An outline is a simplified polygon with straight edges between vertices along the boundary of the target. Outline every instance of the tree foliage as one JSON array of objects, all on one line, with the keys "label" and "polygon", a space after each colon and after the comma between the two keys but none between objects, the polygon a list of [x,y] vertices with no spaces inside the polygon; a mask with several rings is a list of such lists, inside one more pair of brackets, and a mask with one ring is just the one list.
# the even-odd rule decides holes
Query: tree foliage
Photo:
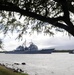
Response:
[{"label": "tree foliage", "polygon": [[[74,27],[73,23],[74,19],[73,20],[74,12],[74,0],[0,0],[0,16],[1,30],[5,32],[3,33],[7,33],[7,31],[11,30],[9,31],[14,31],[12,30],[17,29],[18,33],[20,30],[20,35],[18,36],[21,36],[21,34],[24,34],[25,31],[25,34],[30,27],[32,30],[37,30],[35,31],[41,32],[53,34],[53,32],[51,32],[51,29],[54,27],[58,28],[57,27],[61,28],[65,30],[69,33],[74,36]],[[23,17],[24,17],[23,23],[19,20]],[[19,19],[16,18],[18,17]]]}]

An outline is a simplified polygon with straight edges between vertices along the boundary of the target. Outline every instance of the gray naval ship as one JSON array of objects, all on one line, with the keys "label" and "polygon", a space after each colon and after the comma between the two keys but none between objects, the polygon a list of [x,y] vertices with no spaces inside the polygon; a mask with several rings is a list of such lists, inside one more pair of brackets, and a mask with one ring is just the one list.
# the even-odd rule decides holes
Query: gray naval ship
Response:
[{"label": "gray naval ship", "polygon": [[48,49],[41,49],[39,50],[37,46],[36,46],[32,41],[29,47],[25,46],[25,48],[22,44],[22,46],[18,46],[15,50],[6,52],[6,53],[13,54],[51,54],[55,49],[54,48]]}]

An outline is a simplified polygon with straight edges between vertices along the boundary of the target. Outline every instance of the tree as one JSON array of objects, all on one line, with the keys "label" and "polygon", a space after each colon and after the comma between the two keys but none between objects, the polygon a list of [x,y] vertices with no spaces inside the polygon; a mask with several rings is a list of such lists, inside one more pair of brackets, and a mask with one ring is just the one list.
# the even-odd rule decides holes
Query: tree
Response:
[{"label": "tree", "polygon": [[[22,26],[22,30],[21,34],[23,34],[23,31],[26,31],[28,24],[34,23],[35,25],[36,26],[32,26],[32,30],[33,29],[37,28],[35,29],[40,30],[39,28],[43,28],[40,26],[44,26],[44,31],[46,32],[50,32],[51,34],[53,33],[49,30],[53,27],[57,27],[61,28],[65,30],[69,33],[74,36],[74,27],[73,22],[74,18],[73,20],[74,12],[74,0],[0,0],[0,14],[2,17],[0,18],[1,20],[2,26],[4,25],[3,30],[5,30],[5,34],[11,27],[11,30],[13,31],[12,29],[17,28],[21,23],[17,21],[15,14],[16,12],[20,19],[23,16],[27,16],[25,17],[26,23],[23,24],[25,25],[20,25]],[[52,25],[51,27],[46,27],[46,23],[44,22],[46,22]],[[13,26],[10,27],[10,25],[11,25]]]}]

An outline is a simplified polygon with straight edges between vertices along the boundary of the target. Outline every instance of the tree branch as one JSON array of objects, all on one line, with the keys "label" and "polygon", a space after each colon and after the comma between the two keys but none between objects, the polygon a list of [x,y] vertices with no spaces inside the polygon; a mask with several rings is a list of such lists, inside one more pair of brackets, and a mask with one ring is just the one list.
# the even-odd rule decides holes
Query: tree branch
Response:
[{"label": "tree branch", "polygon": [[60,4],[61,3],[64,14],[65,18],[68,19],[69,19],[69,16],[68,5],[66,0],[60,0]]},{"label": "tree branch", "polygon": [[[74,34],[73,30],[70,29],[69,26],[58,22],[58,21],[62,20],[63,22],[64,18],[65,17],[61,17],[61,16],[57,18],[51,18],[43,16],[40,15],[33,12],[31,12],[27,10],[22,9],[18,7],[13,4],[12,3],[10,7],[10,5],[5,5],[7,6],[0,4],[0,10],[3,11],[1,10],[8,11],[17,12],[25,16],[33,17],[34,18],[40,20],[44,22],[47,22],[53,25],[54,26],[56,26],[64,29],[70,33],[74,36],[73,34]],[[65,14],[67,13],[65,12],[64,12]],[[68,13],[67,16],[69,16]],[[73,27],[73,29],[74,29],[74,28]]]},{"label": "tree branch", "polygon": [[62,18],[61,16],[56,18],[51,18],[43,16],[40,15],[33,12],[31,12],[27,10],[22,9],[18,7],[13,4],[12,3],[10,7],[10,5],[8,6],[0,5],[0,10],[10,11],[17,12],[25,16],[27,16],[35,18],[42,21],[47,22],[51,24],[54,24],[58,21],[63,20],[63,16]]},{"label": "tree branch", "polygon": [[72,5],[70,4],[72,3],[68,3],[69,12],[70,10],[73,14],[74,12],[74,6]]}]

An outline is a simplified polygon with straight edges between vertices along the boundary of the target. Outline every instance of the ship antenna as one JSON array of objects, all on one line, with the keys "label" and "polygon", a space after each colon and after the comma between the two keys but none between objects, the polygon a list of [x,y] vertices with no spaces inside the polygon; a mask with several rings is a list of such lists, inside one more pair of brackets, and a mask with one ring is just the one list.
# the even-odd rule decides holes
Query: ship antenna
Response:
[{"label": "ship antenna", "polygon": [[33,43],[31,38],[31,45]]},{"label": "ship antenna", "polygon": [[24,42],[22,45],[26,47],[26,38]]},{"label": "ship antenna", "polygon": [[26,47],[26,38],[24,43],[25,45],[25,49]]}]

